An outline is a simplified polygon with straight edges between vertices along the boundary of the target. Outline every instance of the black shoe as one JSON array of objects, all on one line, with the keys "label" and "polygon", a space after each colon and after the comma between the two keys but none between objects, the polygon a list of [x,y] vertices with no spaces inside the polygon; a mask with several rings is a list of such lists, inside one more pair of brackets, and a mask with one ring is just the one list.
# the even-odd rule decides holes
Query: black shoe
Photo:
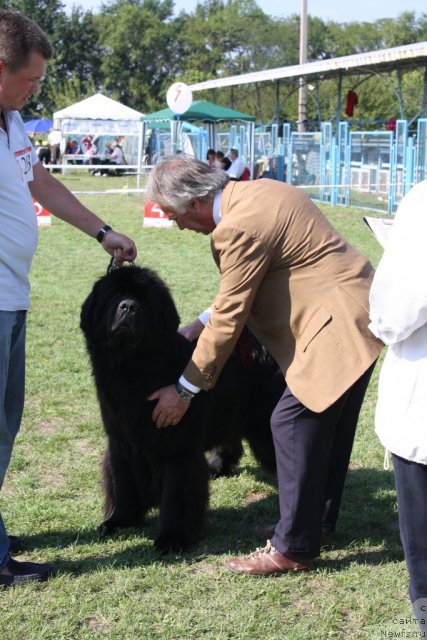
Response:
[{"label": "black shoe", "polygon": [[53,573],[53,567],[49,564],[45,564],[26,562],[19,562],[9,557],[8,561],[4,568],[8,570],[9,574],[0,573],[0,587],[3,586],[5,588],[15,586],[19,584],[30,582],[39,581],[39,582],[47,580]]},{"label": "black shoe", "polygon": [[24,549],[24,547],[23,542],[21,537],[12,535],[9,535],[9,551],[10,555],[16,555],[21,553]]}]

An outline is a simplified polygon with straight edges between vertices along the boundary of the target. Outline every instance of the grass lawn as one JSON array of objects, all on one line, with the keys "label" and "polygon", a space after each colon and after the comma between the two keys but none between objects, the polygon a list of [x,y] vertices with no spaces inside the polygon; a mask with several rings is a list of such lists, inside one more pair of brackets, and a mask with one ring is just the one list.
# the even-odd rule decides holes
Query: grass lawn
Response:
[{"label": "grass lawn", "polygon": [[[143,530],[134,530],[105,541],[98,540],[97,527],[102,517],[101,460],[105,442],[88,361],[79,327],[79,310],[95,279],[106,271],[109,259],[96,242],[55,219],[51,227],[40,229],[40,241],[32,272],[32,307],[28,317],[27,399],[23,424],[0,501],[1,511],[10,532],[24,535],[29,548],[24,558],[55,563],[59,573],[47,583],[0,592],[1,640],[251,640],[381,638],[399,628],[399,619],[412,615],[407,598],[407,576],[399,539],[392,471],[383,471],[383,451],[373,431],[373,419],[378,369],[364,402],[337,532],[326,539],[315,572],[305,575],[256,578],[230,574],[224,563],[233,555],[248,552],[265,543],[256,539],[252,527],[258,522],[274,522],[279,515],[275,479],[261,471],[249,454],[244,457],[237,476],[212,482],[208,535],[198,546],[184,554],[160,556],[152,547],[158,515],[151,513]],[[213,300],[219,277],[210,255],[209,238],[175,229],[143,229],[141,199],[131,196],[82,196],[82,200],[113,226],[134,238],[139,248],[139,264],[156,269],[171,288],[184,324]],[[362,220],[362,210],[322,207],[333,223],[376,264],[382,251]],[[124,179],[86,178],[100,188],[123,187]],[[72,189],[77,189],[72,175],[63,178]],[[406,624],[406,630],[415,632],[417,627]]]}]

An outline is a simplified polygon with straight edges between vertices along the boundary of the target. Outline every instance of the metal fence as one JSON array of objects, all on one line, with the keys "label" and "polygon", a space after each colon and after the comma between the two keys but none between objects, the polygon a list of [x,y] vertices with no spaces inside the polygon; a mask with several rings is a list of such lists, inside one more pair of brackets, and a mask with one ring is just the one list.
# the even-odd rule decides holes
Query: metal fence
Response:
[{"label": "metal fence", "polygon": [[[300,132],[292,131],[289,124],[284,124],[279,135],[279,126],[273,125],[266,131],[255,131],[255,166],[261,167],[255,171],[255,177],[262,175],[287,182],[305,189],[310,197],[326,202],[393,213],[404,195],[414,184],[427,178],[427,119],[418,119],[416,134],[410,135],[407,120],[397,120],[396,131],[352,131],[347,122],[341,122],[334,134],[332,122],[322,123],[320,131]],[[236,134],[232,140],[231,132],[221,134],[221,148],[226,149],[233,145],[239,149],[241,155],[245,158],[245,146]]]},{"label": "metal fence", "polygon": [[304,188],[310,197],[326,202],[393,213],[404,195],[414,184],[427,178],[427,119],[418,119],[416,135],[410,135],[407,120],[399,120],[396,124],[396,131],[351,131],[347,122],[341,122],[333,135],[332,123],[322,123],[320,131],[303,133],[290,130],[289,125],[284,125],[281,138],[272,130],[269,135],[256,133],[256,148],[268,156],[268,176]]}]

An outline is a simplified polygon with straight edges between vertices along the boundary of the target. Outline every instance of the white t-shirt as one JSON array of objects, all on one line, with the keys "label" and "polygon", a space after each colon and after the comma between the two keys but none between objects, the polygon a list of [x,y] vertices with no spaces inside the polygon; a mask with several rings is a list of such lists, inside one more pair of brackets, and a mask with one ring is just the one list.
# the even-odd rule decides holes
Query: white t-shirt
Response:
[{"label": "white t-shirt", "polygon": [[226,172],[231,178],[240,179],[246,166],[243,160],[239,157],[237,157],[231,164],[227,171]]},{"label": "white t-shirt", "polygon": [[60,144],[62,140],[62,135],[61,131],[56,129],[53,129],[49,132],[48,137],[48,143],[49,145],[53,145]]},{"label": "white t-shirt", "polygon": [[37,218],[28,183],[33,180],[33,167],[39,160],[25,130],[23,122],[17,111],[3,111],[6,122],[7,132],[0,128],[0,310],[8,311],[25,310],[29,308],[29,296],[30,292],[29,275],[33,256],[37,246],[38,235]]}]

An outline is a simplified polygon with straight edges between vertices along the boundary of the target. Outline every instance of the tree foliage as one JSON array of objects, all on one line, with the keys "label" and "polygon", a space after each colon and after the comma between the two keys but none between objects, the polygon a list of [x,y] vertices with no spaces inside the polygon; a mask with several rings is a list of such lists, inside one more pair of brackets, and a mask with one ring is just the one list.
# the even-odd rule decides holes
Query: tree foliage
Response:
[{"label": "tree foliage", "polygon": [[[26,107],[27,112],[50,116],[54,110],[99,91],[143,112],[164,108],[167,88],[177,80],[191,83],[272,68],[298,64],[300,23],[298,14],[282,19],[273,18],[262,11],[254,0],[200,0],[193,12],[182,11],[175,16],[173,0],[111,0],[95,15],[78,7],[67,13],[60,0],[0,0],[0,7],[16,9],[35,19],[51,38],[55,54],[48,66],[47,77],[40,92]],[[397,46],[427,40],[427,15],[406,11],[395,20],[381,19],[373,23],[361,22],[340,23],[308,17],[308,61],[320,60]],[[360,120],[378,120],[401,116],[401,106],[407,119],[416,118],[422,108],[423,70],[409,72],[364,76],[346,76],[343,81],[343,103],[347,91],[356,88],[359,98],[356,115]],[[197,94],[197,98],[211,100],[251,113],[264,122],[297,119],[298,81],[288,81],[248,84]],[[337,81],[320,79],[312,85],[307,98],[308,119],[335,119],[337,114]],[[403,90],[403,102],[399,100],[399,85]]]}]

